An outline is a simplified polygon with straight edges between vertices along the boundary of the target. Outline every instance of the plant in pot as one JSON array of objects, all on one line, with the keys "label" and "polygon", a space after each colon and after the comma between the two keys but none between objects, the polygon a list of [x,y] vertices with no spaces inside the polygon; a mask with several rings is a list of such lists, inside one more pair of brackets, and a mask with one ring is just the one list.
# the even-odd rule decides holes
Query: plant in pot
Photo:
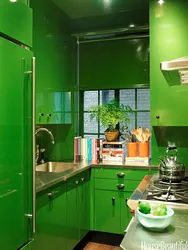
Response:
[{"label": "plant in pot", "polygon": [[105,133],[104,131],[105,135],[107,141],[114,141],[118,140],[119,132],[116,127],[119,122],[120,122],[126,126],[128,126],[130,123],[129,113],[133,111],[132,110],[129,105],[120,104],[114,99],[107,103],[102,105],[91,106],[89,110],[90,116],[90,120],[93,120],[95,117],[98,122],[99,119],[101,123],[103,128],[106,128]]}]

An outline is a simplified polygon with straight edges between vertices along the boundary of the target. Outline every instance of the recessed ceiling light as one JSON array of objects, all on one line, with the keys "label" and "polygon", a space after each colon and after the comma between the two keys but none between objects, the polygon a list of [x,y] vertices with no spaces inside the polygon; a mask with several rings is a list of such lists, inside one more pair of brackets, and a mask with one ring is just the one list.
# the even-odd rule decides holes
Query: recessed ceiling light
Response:
[{"label": "recessed ceiling light", "polygon": [[131,28],[135,27],[136,26],[132,23],[128,26]]},{"label": "recessed ceiling light", "polygon": [[17,2],[17,0],[8,0],[11,2]]},{"label": "recessed ceiling light", "polygon": [[164,2],[164,0],[159,0],[158,2],[161,6]]}]

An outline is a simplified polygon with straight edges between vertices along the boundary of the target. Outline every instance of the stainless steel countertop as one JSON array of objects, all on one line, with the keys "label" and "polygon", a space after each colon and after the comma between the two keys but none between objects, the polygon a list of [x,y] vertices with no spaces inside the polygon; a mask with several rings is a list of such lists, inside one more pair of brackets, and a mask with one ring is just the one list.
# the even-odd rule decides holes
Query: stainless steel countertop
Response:
[{"label": "stainless steel countertop", "polygon": [[151,169],[156,170],[159,168],[156,166],[133,166],[127,165],[124,163],[114,162],[100,163],[94,164],[86,162],[81,162],[75,167],[71,169],[61,173],[42,172],[36,171],[36,191],[37,193],[50,187],[60,182],[65,181],[70,178],[88,169],[93,168],[105,168],[103,167],[111,168],[115,168],[134,169]]},{"label": "stainless steel countertop", "polygon": [[[161,232],[157,232],[148,230],[141,225],[138,220],[137,216],[132,220],[130,224],[127,232],[120,246],[124,250],[137,250],[142,249],[140,250],[158,249],[162,250],[163,249],[181,249],[188,250],[188,209],[182,209],[174,208],[174,213],[173,220],[170,226]],[[169,244],[169,246],[166,245]]]}]

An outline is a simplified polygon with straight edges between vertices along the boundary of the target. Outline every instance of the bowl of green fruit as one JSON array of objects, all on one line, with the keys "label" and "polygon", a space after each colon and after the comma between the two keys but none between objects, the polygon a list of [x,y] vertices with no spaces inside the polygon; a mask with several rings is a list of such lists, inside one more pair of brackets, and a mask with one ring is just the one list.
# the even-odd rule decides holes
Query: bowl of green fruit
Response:
[{"label": "bowl of green fruit", "polygon": [[164,230],[166,228],[171,224],[172,218],[174,214],[174,212],[171,208],[167,207],[164,203],[156,202],[149,202],[144,201],[140,202],[138,207],[137,210],[137,217],[140,223],[145,227],[151,230],[158,231]]}]

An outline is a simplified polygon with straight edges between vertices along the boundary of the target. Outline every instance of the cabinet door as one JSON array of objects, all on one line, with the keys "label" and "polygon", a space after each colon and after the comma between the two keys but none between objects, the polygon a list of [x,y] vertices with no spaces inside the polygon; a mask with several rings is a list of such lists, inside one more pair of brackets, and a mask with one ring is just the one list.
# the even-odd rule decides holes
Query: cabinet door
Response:
[{"label": "cabinet door", "polygon": [[26,5],[21,2],[26,2],[26,0],[19,1],[1,0],[0,3],[0,33],[4,34],[22,43],[31,47],[32,47],[32,9],[30,8]]},{"label": "cabinet door", "polygon": [[19,0],[22,2],[27,5],[29,5],[29,0]]},{"label": "cabinet door", "polygon": [[95,230],[104,232],[115,233],[120,233],[120,192],[116,191],[100,190],[95,190]]},{"label": "cabinet door", "polygon": [[36,220],[37,222],[35,239],[33,243],[33,250],[42,250],[40,249],[50,250],[55,247],[56,250],[66,249],[66,192],[65,185],[61,185],[61,186],[57,188],[41,194],[37,199],[37,216]]},{"label": "cabinet door", "polygon": [[121,199],[121,233],[123,234],[127,227],[132,217],[131,212],[130,214],[130,209],[127,204],[126,199],[127,199],[131,196],[132,192],[122,192],[120,193]]},{"label": "cabinet door", "polygon": [[89,183],[88,175],[87,177],[82,177],[80,178],[79,193],[79,221],[80,231],[79,238],[80,240],[88,233],[90,225],[89,223],[90,217],[90,209],[89,198],[90,194]]},{"label": "cabinet door", "polygon": [[79,214],[78,216],[79,211],[78,206],[79,200],[79,196],[78,194],[79,190],[78,185],[77,187],[75,183],[75,186],[68,186],[67,184],[67,250],[71,250],[76,246],[79,241]]}]

